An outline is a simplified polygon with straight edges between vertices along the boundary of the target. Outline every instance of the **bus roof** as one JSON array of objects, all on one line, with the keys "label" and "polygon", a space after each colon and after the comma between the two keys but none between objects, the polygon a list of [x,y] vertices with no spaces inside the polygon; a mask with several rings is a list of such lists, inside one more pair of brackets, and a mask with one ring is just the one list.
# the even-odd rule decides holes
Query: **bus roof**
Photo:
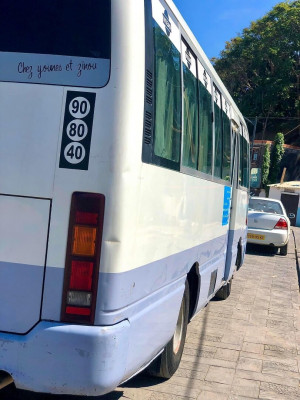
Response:
[{"label": "bus roof", "polygon": [[238,116],[240,120],[246,128],[246,133],[245,137],[249,142],[249,137],[246,123],[243,116],[237,106],[224,84],[217,73],[215,69],[203,50],[198,41],[180,13],[178,9],[172,0],[164,0],[167,5],[170,9],[180,25],[187,35],[187,36],[200,56],[200,60],[203,65],[209,72],[214,81],[218,86],[218,87],[229,101],[234,111]]}]

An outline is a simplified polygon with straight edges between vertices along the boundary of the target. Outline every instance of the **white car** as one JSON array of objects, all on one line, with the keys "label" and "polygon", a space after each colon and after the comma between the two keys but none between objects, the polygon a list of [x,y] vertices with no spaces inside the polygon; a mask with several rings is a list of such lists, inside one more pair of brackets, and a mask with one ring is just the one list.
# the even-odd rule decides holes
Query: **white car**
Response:
[{"label": "white car", "polygon": [[247,242],[275,247],[280,249],[280,255],[286,255],[290,231],[290,221],[287,215],[283,204],[278,200],[268,198],[256,197],[252,197],[249,202],[248,217],[248,227]]}]

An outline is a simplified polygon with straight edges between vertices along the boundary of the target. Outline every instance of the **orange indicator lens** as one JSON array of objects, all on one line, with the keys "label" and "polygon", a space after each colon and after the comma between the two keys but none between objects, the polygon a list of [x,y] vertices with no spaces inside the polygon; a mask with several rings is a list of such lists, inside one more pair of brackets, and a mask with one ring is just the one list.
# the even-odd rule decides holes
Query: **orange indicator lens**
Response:
[{"label": "orange indicator lens", "polygon": [[72,252],[73,255],[86,256],[93,257],[95,253],[95,245],[97,230],[98,229],[90,227],[82,226],[75,226],[74,229]]}]

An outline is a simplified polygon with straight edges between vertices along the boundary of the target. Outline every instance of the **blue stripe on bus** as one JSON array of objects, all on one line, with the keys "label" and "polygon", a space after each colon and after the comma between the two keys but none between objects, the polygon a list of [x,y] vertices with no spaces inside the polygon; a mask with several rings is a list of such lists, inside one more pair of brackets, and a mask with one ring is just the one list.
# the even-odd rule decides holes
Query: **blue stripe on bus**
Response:
[{"label": "blue stripe on bus", "polygon": [[[15,332],[20,333],[24,333],[31,329],[39,320],[41,304],[44,269],[44,266],[37,266],[6,262],[0,261],[0,330]],[[0,368],[1,371],[1,363]]]},{"label": "blue stripe on bus", "polygon": [[[100,271],[99,278],[99,285],[95,323],[101,325],[103,324],[108,325],[115,323],[123,318],[129,318],[143,308],[144,304],[142,300],[175,281],[185,276],[195,262],[199,262],[202,285],[202,291],[200,295],[202,303],[207,299],[207,293],[203,293],[204,287],[204,283],[209,279],[210,271],[214,268],[219,268],[223,271],[225,263],[225,247],[227,243],[227,234],[195,247],[129,271],[118,273],[104,273]],[[60,268],[47,267],[42,314],[42,319],[60,320],[60,315],[64,270]],[[233,232],[229,232],[229,240],[231,241],[233,250],[229,249],[231,268],[235,264],[237,245],[240,238],[245,235],[241,229]],[[217,287],[223,278],[220,274],[217,278]]]}]

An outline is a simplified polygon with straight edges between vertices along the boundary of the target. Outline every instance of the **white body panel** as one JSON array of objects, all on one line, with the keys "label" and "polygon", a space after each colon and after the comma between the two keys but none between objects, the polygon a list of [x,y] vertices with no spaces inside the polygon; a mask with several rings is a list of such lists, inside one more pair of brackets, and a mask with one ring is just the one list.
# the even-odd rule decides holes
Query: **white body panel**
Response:
[{"label": "white body panel", "polygon": [[59,131],[61,119],[63,95],[63,88],[59,87],[25,84],[6,83],[2,82],[0,89],[0,189],[2,193],[26,196],[53,198],[54,177],[58,148]]},{"label": "white body panel", "polygon": [[24,264],[44,267],[45,258],[50,206],[50,200],[43,200],[0,195],[0,214],[1,218],[0,231],[0,260],[6,262]]}]

